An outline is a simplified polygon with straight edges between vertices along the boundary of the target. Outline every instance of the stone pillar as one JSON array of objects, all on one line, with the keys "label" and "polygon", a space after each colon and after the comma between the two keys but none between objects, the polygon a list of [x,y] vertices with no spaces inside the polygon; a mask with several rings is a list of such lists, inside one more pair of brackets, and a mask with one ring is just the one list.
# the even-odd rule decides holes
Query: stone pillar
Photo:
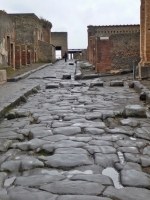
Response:
[{"label": "stone pillar", "polygon": [[20,45],[16,45],[15,48],[15,64],[16,68],[20,68],[21,66],[21,49]]},{"label": "stone pillar", "polygon": [[141,0],[140,22],[141,23],[140,30],[140,54],[141,60],[139,64],[139,77],[141,78],[145,78],[150,77],[150,1],[148,0]]}]

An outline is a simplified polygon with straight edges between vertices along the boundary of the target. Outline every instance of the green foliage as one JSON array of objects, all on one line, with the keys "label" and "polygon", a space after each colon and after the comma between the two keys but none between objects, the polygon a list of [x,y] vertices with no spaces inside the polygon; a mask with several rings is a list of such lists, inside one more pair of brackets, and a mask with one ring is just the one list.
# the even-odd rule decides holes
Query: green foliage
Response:
[{"label": "green foliage", "polygon": [[49,28],[47,27],[52,28],[52,23],[42,17],[40,17],[40,23],[42,24],[43,28]]}]

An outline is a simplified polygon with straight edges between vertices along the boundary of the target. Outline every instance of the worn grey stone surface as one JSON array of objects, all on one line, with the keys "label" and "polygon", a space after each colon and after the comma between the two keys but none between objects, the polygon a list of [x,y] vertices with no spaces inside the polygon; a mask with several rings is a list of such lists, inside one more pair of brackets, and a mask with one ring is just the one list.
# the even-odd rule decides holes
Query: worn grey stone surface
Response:
[{"label": "worn grey stone surface", "polygon": [[105,188],[104,186],[98,183],[91,182],[79,181],[60,181],[60,182],[49,184],[48,184],[44,186],[40,187],[40,189],[50,192],[54,194],[64,194],[81,195],[100,195]]},{"label": "worn grey stone surface", "polygon": [[[109,76],[98,74],[90,75],[83,77],[88,79],[74,81],[75,76],[81,79],[81,73],[78,66],[84,62],[78,61],[75,75],[75,66],[70,66],[62,60],[31,75],[27,78],[16,83],[7,84],[0,88],[0,113],[11,104],[15,109],[11,110],[6,117],[0,121],[0,199],[17,200],[79,200],[137,200],[149,199],[149,190],[150,144],[150,119],[147,112],[146,117],[142,116],[141,112],[139,108],[147,109],[149,105],[144,105],[142,101],[139,101],[139,95],[132,89],[128,87],[129,77],[123,75],[115,76]],[[126,105],[132,109],[132,117],[124,118],[122,112]],[[120,87],[110,87],[110,82],[118,80],[117,84],[123,80],[124,85]],[[62,79],[63,75],[71,75],[71,79],[65,80]],[[22,100],[21,104],[15,105],[16,99]],[[36,85],[40,86],[39,90],[32,88]],[[8,100],[6,92],[12,96]],[[107,173],[110,169],[111,174]],[[103,81],[103,87],[100,86]]]},{"label": "worn grey stone surface", "polygon": [[126,200],[149,200],[150,194],[150,190],[138,188],[131,187],[127,187],[122,189],[118,189],[120,190],[114,188],[114,187],[111,186],[109,187],[103,192],[103,196],[108,197],[113,199]]}]

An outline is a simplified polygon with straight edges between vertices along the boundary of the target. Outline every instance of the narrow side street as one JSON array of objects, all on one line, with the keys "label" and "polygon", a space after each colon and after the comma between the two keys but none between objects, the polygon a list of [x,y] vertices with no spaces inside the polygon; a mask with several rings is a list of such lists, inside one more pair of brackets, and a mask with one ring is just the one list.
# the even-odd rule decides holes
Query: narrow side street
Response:
[{"label": "narrow side street", "polygon": [[[0,87],[3,92],[3,100],[0,96],[0,108],[6,105],[19,96],[23,95],[25,91],[34,89],[34,93],[27,97],[23,97],[22,103],[17,106],[5,115],[5,117],[0,123],[0,199],[7,200],[150,200],[150,118],[147,117],[147,108],[139,98],[139,94],[133,89],[129,87],[129,82],[128,75],[118,76],[111,76],[92,79],[78,80],[74,80],[75,71],[77,70],[73,60],[66,63],[62,59],[60,61],[46,67],[15,83],[7,83]],[[78,62],[78,66],[83,63]]]}]

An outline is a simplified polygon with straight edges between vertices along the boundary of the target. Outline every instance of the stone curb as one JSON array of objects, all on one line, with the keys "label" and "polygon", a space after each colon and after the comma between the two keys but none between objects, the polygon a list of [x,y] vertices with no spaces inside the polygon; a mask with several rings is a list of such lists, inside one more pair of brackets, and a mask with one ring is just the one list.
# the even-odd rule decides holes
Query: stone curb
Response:
[{"label": "stone curb", "polygon": [[8,101],[8,102],[3,104],[0,108],[0,119],[2,119],[7,112],[12,109],[21,102],[22,102],[22,97],[27,97],[32,94],[36,92],[34,92],[35,89],[38,90],[40,89],[40,85],[38,84],[39,85],[32,86],[23,92],[18,94],[14,95],[14,97],[13,97],[9,100]]},{"label": "stone curb", "polygon": [[8,78],[7,81],[8,82],[16,82],[22,79],[27,77],[31,74],[46,67],[50,65],[52,65],[52,63],[48,63],[48,64],[43,65],[37,68],[24,73],[18,76],[12,78]]},{"label": "stone curb", "polygon": [[[130,88],[134,88],[135,91],[140,94],[140,99],[142,100],[144,100],[148,103],[150,103],[150,91],[147,87],[140,83],[140,81],[132,81],[129,85]],[[144,96],[145,94],[145,98],[143,98],[141,99],[141,96]]]}]

